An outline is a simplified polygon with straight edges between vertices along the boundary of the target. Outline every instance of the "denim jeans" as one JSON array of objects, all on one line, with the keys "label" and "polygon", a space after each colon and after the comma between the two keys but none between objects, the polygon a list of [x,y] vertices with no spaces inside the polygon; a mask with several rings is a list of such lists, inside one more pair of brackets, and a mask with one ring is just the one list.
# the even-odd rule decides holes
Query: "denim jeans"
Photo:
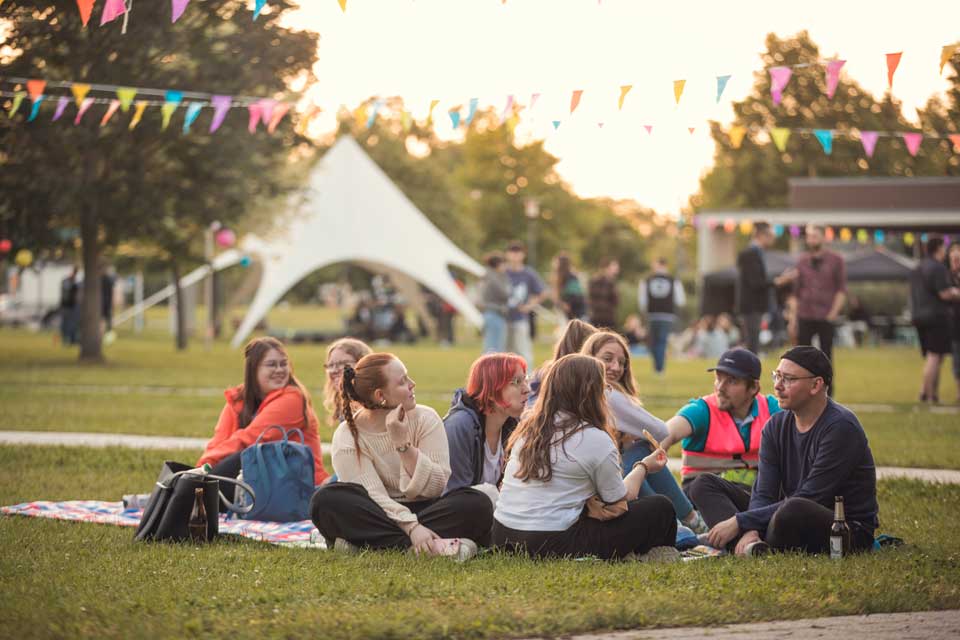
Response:
[{"label": "denim jeans", "polygon": [[505,317],[503,315],[493,311],[485,311],[483,314],[483,353],[499,353],[504,352],[506,347],[507,325]]},{"label": "denim jeans", "polygon": [[655,319],[649,322],[650,339],[655,371],[658,373],[662,373],[665,367],[665,363],[668,339],[673,324],[673,320]]},{"label": "denim jeans", "polygon": [[[641,486],[640,496],[648,496],[658,494],[667,497],[673,505],[678,518],[682,520],[688,516],[693,509],[693,505],[684,493],[669,469],[665,468],[658,472],[648,475]],[[635,463],[652,453],[649,443],[638,441],[623,450],[621,462],[624,476],[629,473]]]}]

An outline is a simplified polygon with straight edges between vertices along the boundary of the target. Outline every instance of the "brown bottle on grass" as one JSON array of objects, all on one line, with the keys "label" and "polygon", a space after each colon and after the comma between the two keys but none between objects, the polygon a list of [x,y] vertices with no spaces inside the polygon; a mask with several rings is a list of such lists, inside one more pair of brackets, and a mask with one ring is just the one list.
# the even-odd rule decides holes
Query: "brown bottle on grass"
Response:
[{"label": "brown bottle on grass", "polygon": [[830,555],[831,559],[841,559],[850,554],[850,528],[845,519],[844,500],[843,496],[835,496],[835,516],[830,531],[829,543],[830,547]]},{"label": "brown bottle on grass", "polygon": [[188,524],[190,538],[193,543],[207,542],[208,520],[204,502],[204,490],[201,486],[195,489],[195,500]]}]

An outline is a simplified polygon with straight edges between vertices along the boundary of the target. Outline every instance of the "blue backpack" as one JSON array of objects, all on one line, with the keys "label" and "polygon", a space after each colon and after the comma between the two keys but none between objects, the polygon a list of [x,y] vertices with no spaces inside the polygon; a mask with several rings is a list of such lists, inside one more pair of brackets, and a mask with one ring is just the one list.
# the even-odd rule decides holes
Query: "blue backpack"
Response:
[{"label": "blue backpack", "polygon": [[[254,445],[244,450],[241,455],[243,481],[253,487],[256,499],[252,509],[242,517],[246,519],[286,522],[306,520],[310,518],[309,509],[310,500],[315,490],[314,479],[314,459],[311,449],[306,445],[302,431],[298,429],[285,430],[277,424],[265,430],[258,438]],[[260,443],[265,434],[274,429],[282,430],[283,439]],[[297,443],[288,439],[291,433],[299,434],[301,443]]]}]

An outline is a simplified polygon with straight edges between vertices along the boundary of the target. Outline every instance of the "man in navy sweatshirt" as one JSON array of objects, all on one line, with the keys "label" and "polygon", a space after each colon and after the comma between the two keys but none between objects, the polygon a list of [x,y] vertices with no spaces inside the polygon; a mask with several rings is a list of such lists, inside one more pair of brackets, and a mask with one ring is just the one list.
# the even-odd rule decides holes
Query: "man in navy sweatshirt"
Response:
[{"label": "man in navy sweatshirt", "polygon": [[773,374],[774,390],[782,411],[772,416],[764,429],[761,441],[758,474],[747,510],[736,514],[714,526],[708,534],[709,544],[721,549],[737,540],[734,549],[739,556],[766,548],[822,553],[828,551],[835,496],[844,497],[846,519],[851,530],[851,547],[855,552],[872,549],[874,532],[877,527],[876,470],[865,432],[854,413],[826,396],[833,374],[831,362],[823,352],[813,346],[799,346],[785,352]]}]

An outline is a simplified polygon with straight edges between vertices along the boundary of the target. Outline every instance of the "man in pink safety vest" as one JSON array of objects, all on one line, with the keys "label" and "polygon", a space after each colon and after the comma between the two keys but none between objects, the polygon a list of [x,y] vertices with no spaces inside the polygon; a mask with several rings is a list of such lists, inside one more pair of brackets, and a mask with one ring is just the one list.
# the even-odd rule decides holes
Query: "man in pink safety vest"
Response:
[{"label": "man in pink safety vest", "polygon": [[751,489],[757,473],[761,432],[769,417],[781,409],[774,396],[762,394],[760,386],[761,362],[752,351],[736,347],[722,354],[715,367],[707,370],[714,373],[714,393],[689,401],[667,424],[670,435],[661,443],[665,450],[679,440],[682,445],[682,481],[684,490],[700,511],[707,525],[711,526],[727,517],[731,507],[738,506],[744,511],[749,503]]}]

